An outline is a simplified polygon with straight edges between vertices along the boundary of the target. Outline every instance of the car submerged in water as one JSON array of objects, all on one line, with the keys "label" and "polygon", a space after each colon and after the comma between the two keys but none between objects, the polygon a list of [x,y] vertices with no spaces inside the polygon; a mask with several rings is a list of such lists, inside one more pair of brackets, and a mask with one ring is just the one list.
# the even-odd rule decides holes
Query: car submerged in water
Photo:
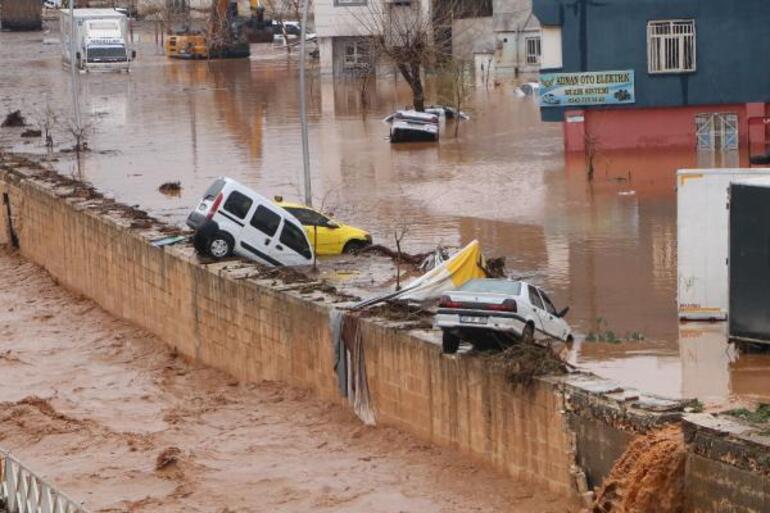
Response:
[{"label": "car submerged in water", "polygon": [[573,337],[571,328],[564,318],[570,308],[557,311],[550,299],[544,291],[526,282],[503,279],[472,279],[456,290],[445,293],[440,299],[434,325],[443,331],[442,342],[442,352],[449,354],[456,353],[462,340],[470,342],[477,348],[493,341],[499,346],[509,345],[517,340],[532,342],[537,339],[554,339],[569,342]]},{"label": "car submerged in water", "polygon": [[421,112],[413,110],[400,110],[383,119],[384,122],[390,123],[390,143],[417,142],[436,142],[439,138],[439,116],[434,113]]}]

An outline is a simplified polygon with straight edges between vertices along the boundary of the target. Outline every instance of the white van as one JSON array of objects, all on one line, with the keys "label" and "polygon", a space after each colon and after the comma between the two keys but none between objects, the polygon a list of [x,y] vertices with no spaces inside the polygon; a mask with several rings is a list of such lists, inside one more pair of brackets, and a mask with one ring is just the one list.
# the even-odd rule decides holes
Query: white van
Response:
[{"label": "white van", "polygon": [[188,216],[187,225],[195,230],[194,245],[198,252],[219,259],[234,254],[271,266],[294,266],[311,264],[313,260],[312,246],[301,223],[291,214],[249,188],[230,178],[222,177],[212,183],[197,206]]}]

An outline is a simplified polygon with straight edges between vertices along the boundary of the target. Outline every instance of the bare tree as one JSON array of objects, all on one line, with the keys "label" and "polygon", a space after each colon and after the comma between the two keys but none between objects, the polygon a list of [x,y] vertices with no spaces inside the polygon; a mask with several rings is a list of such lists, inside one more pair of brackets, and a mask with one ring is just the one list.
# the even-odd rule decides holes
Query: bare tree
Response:
[{"label": "bare tree", "polygon": [[[270,18],[278,22],[284,40],[287,53],[291,53],[292,46],[289,42],[289,35],[286,28],[285,21],[300,21],[302,17],[302,12],[304,0],[265,0],[265,4]],[[313,12],[312,0],[307,0],[310,5],[308,6],[309,12]]]},{"label": "bare tree", "polygon": [[80,154],[81,152],[88,151],[88,139],[95,130],[95,124],[93,119],[85,118],[81,119],[80,124],[76,123],[74,117],[69,117],[64,123],[64,129],[73,138],[74,142],[72,149],[75,153]]},{"label": "bare tree", "polygon": [[53,131],[58,122],[59,115],[53,108],[50,103],[48,98],[46,98],[45,106],[38,111],[35,115],[37,120],[37,124],[41,131],[45,141],[46,146],[49,150],[53,148]]},{"label": "bare tree", "polygon": [[426,71],[438,68],[452,58],[452,38],[457,36],[453,32],[453,23],[456,17],[475,17],[480,11],[480,3],[467,0],[408,0],[387,2],[383,0],[372,0],[365,9],[350,9],[351,13],[361,27],[362,35],[369,35],[376,55],[385,57],[392,62],[409,86],[412,92],[414,109],[422,112],[425,107],[424,75]]},{"label": "bare tree", "polygon": [[469,63],[465,61],[452,58],[443,64],[440,71],[441,85],[440,83],[439,101],[447,106],[452,107],[456,112],[455,117],[454,136],[457,137],[459,132],[460,123],[462,119],[461,112],[470,96],[472,91],[472,69]]}]

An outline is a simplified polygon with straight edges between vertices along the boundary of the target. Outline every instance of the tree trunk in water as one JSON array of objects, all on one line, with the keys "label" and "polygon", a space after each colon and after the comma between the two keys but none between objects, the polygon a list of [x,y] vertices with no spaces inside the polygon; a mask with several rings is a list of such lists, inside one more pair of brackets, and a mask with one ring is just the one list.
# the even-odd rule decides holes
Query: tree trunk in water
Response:
[{"label": "tree trunk in water", "polygon": [[424,92],[420,72],[420,64],[413,64],[407,65],[400,62],[397,66],[402,75],[412,90],[414,110],[421,112],[423,112],[425,107]]}]

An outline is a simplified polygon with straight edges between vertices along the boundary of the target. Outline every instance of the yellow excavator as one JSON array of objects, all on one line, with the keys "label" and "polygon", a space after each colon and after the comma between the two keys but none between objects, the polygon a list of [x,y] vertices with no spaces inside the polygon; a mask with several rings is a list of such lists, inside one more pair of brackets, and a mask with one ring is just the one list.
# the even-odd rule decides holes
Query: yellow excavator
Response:
[{"label": "yellow excavator", "polygon": [[166,40],[165,47],[166,55],[171,58],[190,59],[246,58],[250,56],[250,49],[248,41],[242,32],[237,13],[237,0],[215,0],[212,4],[211,12],[206,30],[195,31],[190,28],[189,4],[185,1],[176,10],[174,14],[176,21],[181,27],[172,30]]}]

